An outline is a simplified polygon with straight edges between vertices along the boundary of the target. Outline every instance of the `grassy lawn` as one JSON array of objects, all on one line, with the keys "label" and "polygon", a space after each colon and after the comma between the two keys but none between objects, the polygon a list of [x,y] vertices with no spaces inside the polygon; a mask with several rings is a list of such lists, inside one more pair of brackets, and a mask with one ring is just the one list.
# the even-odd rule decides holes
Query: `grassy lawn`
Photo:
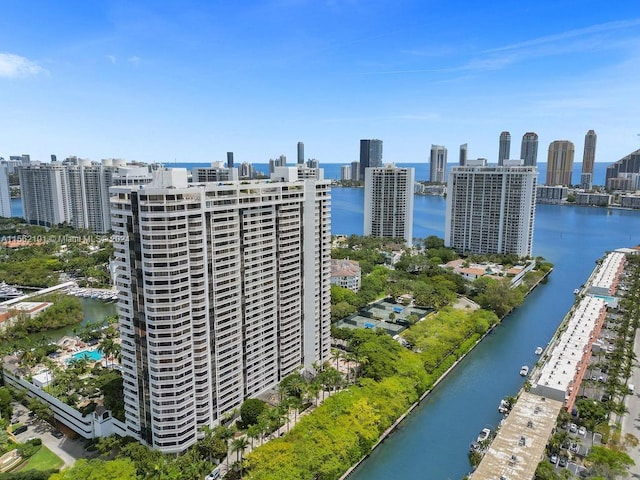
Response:
[{"label": "grassy lawn", "polygon": [[42,471],[61,468],[64,464],[63,460],[61,459],[44,445],[43,444],[36,454],[31,457],[21,471],[28,470],[37,470]]}]

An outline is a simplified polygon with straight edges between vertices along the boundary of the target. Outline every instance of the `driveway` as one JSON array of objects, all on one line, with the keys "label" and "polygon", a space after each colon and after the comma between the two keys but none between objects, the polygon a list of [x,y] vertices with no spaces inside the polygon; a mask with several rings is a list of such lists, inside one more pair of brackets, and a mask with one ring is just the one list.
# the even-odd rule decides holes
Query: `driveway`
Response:
[{"label": "driveway", "polygon": [[40,438],[42,442],[46,446],[63,460],[66,466],[71,466],[75,463],[76,459],[82,458],[86,458],[90,456],[84,449],[85,440],[81,438],[75,440],[65,437],[59,439],[50,434],[55,430],[51,425],[44,421],[35,417],[28,417],[29,411],[22,405],[17,403],[13,403],[13,417],[28,427],[28,430],[15,436],[18,441],[23,442],[32,437]]}]

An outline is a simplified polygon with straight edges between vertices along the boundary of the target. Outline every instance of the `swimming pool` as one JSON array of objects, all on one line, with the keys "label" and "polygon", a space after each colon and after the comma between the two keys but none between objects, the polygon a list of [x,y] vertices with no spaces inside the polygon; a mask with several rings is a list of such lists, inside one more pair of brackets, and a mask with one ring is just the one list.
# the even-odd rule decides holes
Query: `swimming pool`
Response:
[{"label": "swimming pool", "polygon": [[104,356],[97,350],[85,350],[76,353],[72,355],[72,359],[80,360],[84,358],[89,361],[100,361]]}]

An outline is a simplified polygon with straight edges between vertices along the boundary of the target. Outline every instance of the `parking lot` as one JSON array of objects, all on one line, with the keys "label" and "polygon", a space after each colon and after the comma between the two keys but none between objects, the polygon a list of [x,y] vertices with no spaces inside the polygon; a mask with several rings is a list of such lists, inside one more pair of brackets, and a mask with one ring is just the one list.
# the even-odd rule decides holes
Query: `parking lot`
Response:
[{"label": "parking lot", "polygon": [[22,405],[17,403],[13,403],[13,412],[12,423],[21,423],[28,427],[24,431],[15,435],[16,439],[20,442],[24,442],[33,437],[41,439],[43,444],[62,459],[66,466],[71,466],[77,459],[91,456],[84,450],[85,440],[81,438],[77,439],[71,439],[65,436],[58,430],[53,427],[48,423],[29,414],[30,412]]}]

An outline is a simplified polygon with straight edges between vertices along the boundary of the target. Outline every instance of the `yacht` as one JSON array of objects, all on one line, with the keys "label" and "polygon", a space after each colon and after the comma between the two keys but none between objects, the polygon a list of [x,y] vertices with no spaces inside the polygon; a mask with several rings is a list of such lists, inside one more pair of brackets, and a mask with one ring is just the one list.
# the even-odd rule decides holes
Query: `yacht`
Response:
[{"label": "yacht", "polygon": [[508,412],[509,410],[509,404],[506,400],[502,399],[501,398],[500,404],[498,408],[498,411],[502,414],[504,414]]},{"label": "yacht", "polygon": [[521,376],[527,376],[529,372],[529,368],[527,365],[523,365],[521,368],[520,373]]},{"label": "yacht", "polygon": [[538,346],[535,350],[534,354],[538,355],[542,354],[543,350],[544,349],[540,346]]},{"label": "yacht", "polygon": [[19,297],[25,294],[14,287],[10,286],[3,281],[0,284],[0,298],[10,299]]},{"label": "yacht", "polygon": [[480,443],[490,438],[491,430],[488,428],[483,428],[479,434],[476,441],[478,443]]}]

